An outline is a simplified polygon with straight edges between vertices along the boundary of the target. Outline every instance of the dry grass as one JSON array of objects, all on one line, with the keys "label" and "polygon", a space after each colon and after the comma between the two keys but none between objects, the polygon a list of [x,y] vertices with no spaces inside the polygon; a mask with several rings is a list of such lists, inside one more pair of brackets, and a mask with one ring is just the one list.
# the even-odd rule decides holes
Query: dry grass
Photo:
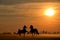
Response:
[{"label": "dry grass", "polygon": [[0,34],[0,40],[59,40],[60,38],[60,34],[45,34],[33,35],[35,36],[30,35],[22,36],[24,35],[20,36],[15,34]]}]

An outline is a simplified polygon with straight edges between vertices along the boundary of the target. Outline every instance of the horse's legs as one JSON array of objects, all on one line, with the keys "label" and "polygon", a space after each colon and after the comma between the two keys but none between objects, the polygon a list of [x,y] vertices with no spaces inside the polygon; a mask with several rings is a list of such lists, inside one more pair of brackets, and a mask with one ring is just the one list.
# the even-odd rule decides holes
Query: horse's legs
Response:
[{"label": "horse's legs", "polygon": [[33,37],[33,32],[32,35]]},{"label": "horse's legs", "polygon": [[32,35],[33,37],[33,32]]},{"label": "horse's legs", "polygon": [[21,34],[18,35],[21,36]]},{"label": "horse's legs", "polygon": [[24,32],[24,36],[25,38],[25,34]]}]

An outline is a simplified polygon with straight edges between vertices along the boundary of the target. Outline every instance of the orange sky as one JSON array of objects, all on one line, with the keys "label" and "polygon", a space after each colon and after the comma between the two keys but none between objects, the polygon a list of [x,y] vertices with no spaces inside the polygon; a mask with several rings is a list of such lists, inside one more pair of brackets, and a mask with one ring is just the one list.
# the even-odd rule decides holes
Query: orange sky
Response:
[{"label": "orange sky", "polygon": [[[27,27],[29,27],[31,24],[40,31],[44,30],[43,29],[47,31],[60,31],[59,28],[60,30],[60,17],[59,19],[60,15],[60,11],[59,13],[60,7],[59,9],[60,5],[59,6],[60,3],[50,3],[52,2],[48,3],[42,3],[44,2],[40,3],[24,3],[18,4],[14,5],[16,4],[12,5],[0,5],[0,32],[12,32],[17,31],[18,28],[22,28],[24,24],[25,25],[26,23]],[[48,16],[44,15],[44,11],[46,8],[50,8],[48,7],[53,7],[54,9],[55,11],[56,9],[56,14],[55,15],[51,17],[46,17]],[[27,28],[27,29],[28,29],[28,28]]]}]

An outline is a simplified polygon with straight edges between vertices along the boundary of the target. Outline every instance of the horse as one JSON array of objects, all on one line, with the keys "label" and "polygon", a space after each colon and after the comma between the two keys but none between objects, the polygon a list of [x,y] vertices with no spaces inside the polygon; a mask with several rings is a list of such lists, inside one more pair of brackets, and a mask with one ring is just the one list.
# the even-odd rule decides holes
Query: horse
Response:
[{"label": "horse", "polygon": [[31,33],[32,35],[35,34],[39,34],[38,30],[35,28],[35,30],[31,24],[30,26],[30,32],[28,32],[28,34]]},{"label": "horse", "polygon": [[20,37],[22,33],[23,35],[24,33],[24,37],[27,31],[26,30],[26,26],[25,24],[22,30],[18,29],[18,32],[17,32],[19,35]]}]

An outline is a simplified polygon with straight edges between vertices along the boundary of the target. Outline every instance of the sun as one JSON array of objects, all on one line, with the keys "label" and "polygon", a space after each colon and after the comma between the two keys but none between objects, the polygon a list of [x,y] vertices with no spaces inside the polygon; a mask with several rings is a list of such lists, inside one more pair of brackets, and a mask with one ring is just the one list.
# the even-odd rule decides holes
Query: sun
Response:
[{"label": "sun", "polygon": [[55,13],[54,9],[53,8],[49,8],[45,10],[45,15],[49,16],[53,16]]}]

